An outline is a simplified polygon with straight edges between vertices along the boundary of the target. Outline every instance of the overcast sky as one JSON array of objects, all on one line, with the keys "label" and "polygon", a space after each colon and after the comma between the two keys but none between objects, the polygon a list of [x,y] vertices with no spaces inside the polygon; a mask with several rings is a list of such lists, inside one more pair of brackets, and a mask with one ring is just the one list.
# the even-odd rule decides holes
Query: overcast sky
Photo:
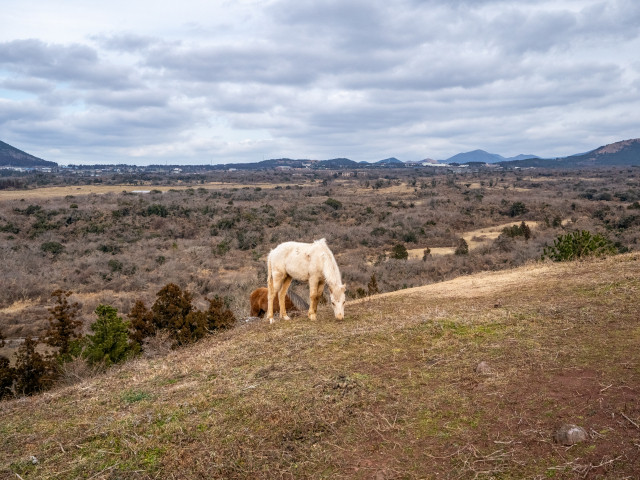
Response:
[{"label": "overcast sky", "polygon": [[321,159],[345,157],[358,161],[396,157],[402,160],[441,159],[477,148],[507,156],[522,154],[557,156],[582,152],[615,141],[640,137],[640,2],[636,0],[573,1],[481,0],[361,0],[232,0],[152,0],[3,0],[0,36],[0,139],[43,158],[63,163],[229,163],[285,157]]}]

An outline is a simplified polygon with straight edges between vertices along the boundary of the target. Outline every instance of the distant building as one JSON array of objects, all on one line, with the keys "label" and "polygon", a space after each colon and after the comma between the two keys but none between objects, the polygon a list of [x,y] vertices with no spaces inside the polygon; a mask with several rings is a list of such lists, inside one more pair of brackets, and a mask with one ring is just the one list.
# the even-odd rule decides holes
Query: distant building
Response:
[{"label": "distant building", "polygon": [[234,172],[238,170],[234,168],[230,168],[229,167],[228,172]]},{"label": "distant building", "polygon": [[352,172],[343,172],[340,174],[344,177],[348,177],[352,176]]},{"label": "distant building", "polygon": [[277,170],[290,170],[293,168],[290,166],[278,166],[274,168]]}]

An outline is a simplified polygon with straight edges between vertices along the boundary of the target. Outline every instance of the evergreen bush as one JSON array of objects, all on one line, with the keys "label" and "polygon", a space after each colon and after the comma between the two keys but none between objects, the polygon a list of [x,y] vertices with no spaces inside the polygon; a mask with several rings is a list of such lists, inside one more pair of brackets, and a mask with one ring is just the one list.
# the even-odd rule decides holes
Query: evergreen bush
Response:
[{"label": "evergreen bush", "polygon": [[455,251],[456,256],[457,255],[467,255],[469,252],[469,248],[468,244],[464,238],[460,238],[459,241],[458,245]]},{"label": "evergreen bush", "polygon": [[341,202],[337,200],[332,198],[328,198],[324,203],[336,210],[343,207]]},{"label": "evergreen bush", "polygon": [[404,259],[408,259],[408,252],[405,246],[401,244],[398,244],[394,246],[390,255],[390,258],[392,258],[400,260]]},{"label": "evergreen bush", "polygon": [[[16,379],[16,370],[10,366],[10,362],[7,357],[0,355],[0,400],[1,400],[12,395],[12,388]],[[0,329],[0,348],[5,347],[5,337]]]},{"label": "evergreen bush", "polygon": [[50,242],[46,242],[42,244],[41,245],[41,250],[46,253],[52,253],[53,255],[57,255],[63,252],[65,248],[65,247],[58,242],[52,241]]},{"label": "evergreen bush", "polygon": [[109,366],[114,363],[118,363],[124,360],[135,352],[135,348],[130,345],[128,339],[129,322],[124,321],[121,317],[117,316],[117,309],[107,305],[99,304],[95,311],[98,317],[97,321],[90,326],[95,335],[87,335],[87,345],[84,354],[90,364],[104,362],[105,366]]},{"label": "evergreen bush", "polygon": [[49,328],[44,335],[46,344],[57,349],[55,356],[58,360],[62,362],[70,360],[79,353],[78,349],[79,345],[77,341],[82,338],[82,334],[78,331],[82,325],[82,321],[77,318],[80,310],[80,305],[76,302],[70,304],[67,299],[73,292],[59,289],[53,292],[51,296],[56,298],[56,304],[49,311],[51,315],[48,320],[49,322]]},{"label": "evergreen bush", "polygon": [[554,241],[554,245],[545,247],[543,252],[542,259],[549,258],[555,261],[569,261],[588,256],[599,256],[607,254],[615,254],[617,250],[611,241],[600,234],[593,235],[588,231],[584,230],[571,232],[565,235],[561,235]]},{"label": "evergreen bush", "polygon": [[39,343],[37,339],[27,336],[18,351],[17,355],[15,372],[16,376],[15,390],[17,394],[30,395],[49,389],[53,384],[57,376],[57,370],[54,362],[37,352],[36,348]]},{"label": "evergreen bush", "polygon": [[512,217],[518,216],[524,214],[528,212],[528,210],[523,202],[519,201],[517,201],[512,204],[509,211],[509,215]]}]

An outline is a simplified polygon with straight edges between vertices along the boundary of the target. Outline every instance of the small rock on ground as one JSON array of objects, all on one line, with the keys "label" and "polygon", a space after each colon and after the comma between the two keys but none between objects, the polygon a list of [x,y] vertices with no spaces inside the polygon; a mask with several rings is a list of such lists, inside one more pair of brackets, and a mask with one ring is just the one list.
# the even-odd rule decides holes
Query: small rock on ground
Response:
[{"label": "small rock on ground", "polygon": [[244,320],[245,323],[251,323],[256,322],[261,320],[261,318],[259,317],[246,317]]},{"label": "small rock on ground", "polygon": [[476,370],[475,368],[476,373],[484,375],[491,374],[492,370],[488,364],[484,360],[477,365]]},{"label": "small rock on ground", "polygon": [[576,425],[570,424],[565,424],[556,432],[555,437],[556,442],[560,444],[569,446],[587,440],[588,436],[585,430],[581,427]]}]

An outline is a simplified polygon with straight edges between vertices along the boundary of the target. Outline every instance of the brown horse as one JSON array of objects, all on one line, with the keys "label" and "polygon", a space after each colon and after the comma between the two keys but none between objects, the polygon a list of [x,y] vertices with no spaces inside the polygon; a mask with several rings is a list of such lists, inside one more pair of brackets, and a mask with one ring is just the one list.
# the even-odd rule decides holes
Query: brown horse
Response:
[{"label": "brown horse", "polygon": [[[250,294],[251,316],[254,317],[262,317],[268,308],[268,288],[258,288]],[[303,299],[293,292],[289,291],[285,298],[286,309],[293,311],[302,311],[306,310],[310,307]],[[277,297],[276,298],[274,306],[276,312],[279,312],[279,301]]]}]

